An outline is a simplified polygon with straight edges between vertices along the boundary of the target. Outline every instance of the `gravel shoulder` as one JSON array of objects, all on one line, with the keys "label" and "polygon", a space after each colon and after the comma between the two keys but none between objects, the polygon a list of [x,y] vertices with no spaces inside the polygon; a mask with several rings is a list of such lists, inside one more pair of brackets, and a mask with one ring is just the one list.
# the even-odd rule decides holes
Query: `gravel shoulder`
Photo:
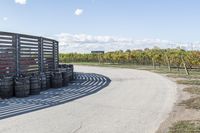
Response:
[{"label": "gravel shoulder", "polygon": [[177,99],[177,85],[165,77],[151,72],[131,69],[109,68],[99,67],[75,66],[75,71],[81,72],[102,74],[108,77],[112,80],[109,86],[94,94],[68,103],[34,112],[6,119],[0,121],[0,132],[5,133],[51,133],[49,132],[58,133],[123,133],[154,133],[158,129],[160,124],[168,117]]}]

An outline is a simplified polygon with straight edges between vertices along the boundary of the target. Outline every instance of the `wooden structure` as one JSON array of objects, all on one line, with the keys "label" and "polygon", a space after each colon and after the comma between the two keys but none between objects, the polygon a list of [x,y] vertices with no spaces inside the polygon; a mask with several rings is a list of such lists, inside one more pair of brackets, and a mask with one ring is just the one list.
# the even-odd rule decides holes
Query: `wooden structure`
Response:
[{"label": "wooden structure", "polygon": [[4,32],[0,32],[0,76],[17,76],[21,74],[25,74],[26,75],[34,73],[38,73],[38,74],[42,73],[51,72],[58,69],[59,60],[58,41],[42,37],[28,35],[13,33]]}]

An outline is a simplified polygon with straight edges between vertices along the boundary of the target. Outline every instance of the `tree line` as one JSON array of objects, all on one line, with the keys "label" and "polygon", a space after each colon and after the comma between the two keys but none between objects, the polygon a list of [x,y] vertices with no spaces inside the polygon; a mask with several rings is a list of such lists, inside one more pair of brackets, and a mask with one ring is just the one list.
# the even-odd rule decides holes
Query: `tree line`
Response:
[{"label": "tree line", "polygon": [[189,74],[189,71],[193,69],[199,69],[200,67],[200,51],[187,51],[179,48],[173,49],[168,49],[152,48],[154,49],[134,50],[128,50],[124,51],[120,50],[119,51],[109,52],[102,54],[86,54],[74,53],[60,54],[60,62],[62,63],[81,62],[98,63],[121,64],[125,64],[146,65],[152,65],[152,66],[155,70],[157,65],[159,67],[162,66],[160,65],[167,66],[169,71],[173,68],[177,68],[178,72],[181,68],[185,69],[186,74]]}]

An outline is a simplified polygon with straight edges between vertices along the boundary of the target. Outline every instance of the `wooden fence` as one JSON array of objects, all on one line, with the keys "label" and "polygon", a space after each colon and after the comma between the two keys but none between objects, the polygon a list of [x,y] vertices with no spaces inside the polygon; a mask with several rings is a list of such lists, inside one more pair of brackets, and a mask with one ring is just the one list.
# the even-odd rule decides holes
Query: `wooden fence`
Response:
[{"label": "wooden fence", "polygon": [[0,32],[0,76],[16,76],[20,74],[24,74],[48,72],[55,70],[58,68],[59,58],[58,45],[58,41],[46,38],[28,35],[12,33],[4,32]]}]

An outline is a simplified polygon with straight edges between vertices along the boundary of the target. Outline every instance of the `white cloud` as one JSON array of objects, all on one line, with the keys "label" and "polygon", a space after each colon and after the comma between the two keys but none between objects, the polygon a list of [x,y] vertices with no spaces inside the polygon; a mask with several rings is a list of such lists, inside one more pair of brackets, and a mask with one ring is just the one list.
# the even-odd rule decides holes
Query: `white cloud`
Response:
[{"label": "white cloud", "polygon": [[74,13],[74,15],[79,16],[83,14],[83,9],[76,9]]},{"label": "white cloud", "polygon": [[1,18],[4,20],[2,21],[7,21],[9,19],[6,17]]},{"label": "white cloud", "polygon": [[19,4],[24,5],[27,3],[27,0],[15,0],[15,3]]},{"label": "white cloud", "polygon": [[[143,39],[139,40],[130,38],[124,38],[109,36],[95,36],[83,34],[74,34],[62,33],[58,35],[56,35],[56,39],[60,42],[60,52],[75,52],[88,53],[94,50],[114,51],[117,50],[137,49],[152,48],[156,46],[160,47],[161,48],[175,48],[180,46],[185,48],[187,49],[191,49],[191,43],[178,43],[166,40],[156,39]],[[200,49],[200,47],[197,48],[196,46],[200,46],[200,42],[193,43],[193,49],[195,46],[195,49]]]}]

